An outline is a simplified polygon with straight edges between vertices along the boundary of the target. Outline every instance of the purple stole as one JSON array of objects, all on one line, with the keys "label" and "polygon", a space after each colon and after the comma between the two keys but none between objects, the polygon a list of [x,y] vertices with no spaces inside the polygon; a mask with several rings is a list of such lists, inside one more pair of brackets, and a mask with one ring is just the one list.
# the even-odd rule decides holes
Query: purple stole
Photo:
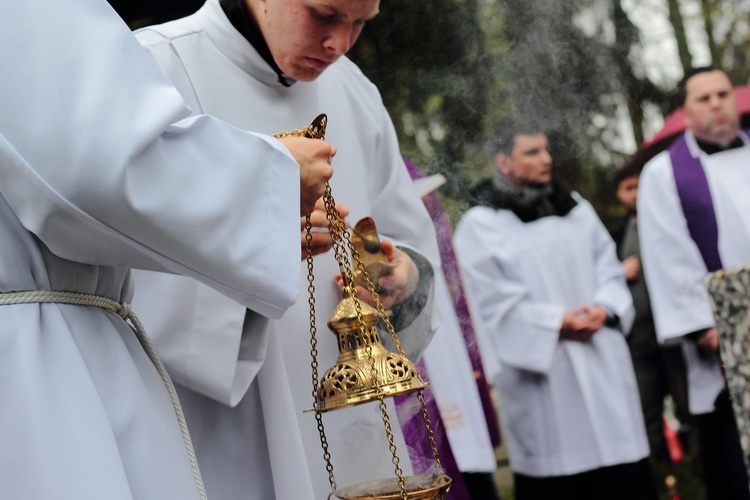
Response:
[{"label": "purple stole", "polygon": [[[435,464],[428,434],[423,417],[420,404],[415,393],[395,397],[396,413],[401,426],[413,470],[416,475],[429,475],[435,472]],[[451,449],[444,424],[432,392],[429,386],[423,390],[427,409],[444,472],[452,479],[451,490],[447,493],[446,500],[470,500],[470,495]],[[429,383],[429,379],[424,361],[420,360],[416,365],[424,380]]]},{"label": "purple stole", "polygon": [[[438,244],[445,273],[454,302],[474,370],[481,401],[493,446],[499,446],[501,440],[497,417],[484,373],[466,302],[458,275],[458,267],[452,248],[450,224],[435,193],[427,197],[426,206],[436,226],[438,237]],[[396,397],[396,407],[415,474],[427,474],[432,472],[432,453],[425,430],[420,407],[415,395],[409,395]],[[425,391],[425,397],[443,467],[453,481],[450,491],[445,500],[467,500],[471,498],[469,492],[450,448],[445,427],[432,392],[428,387]],[[424,177],[415,164],[405,160],[406,165],[412,179]],[[417,365],[425,380],[429,380],[424,362],[420,360]],[[446,271],[453,268],[454,272]]]},{"label": "purple stole", "polygon": [[670,156],[676,187],[691,238],[695,241],[708,271],[713,272],[723,268],[718,249],[718,227],[715,212],[709,187],[705,172],[699,158],[691,156],[684,133],[669,149]]},{"label": "purple stole", "polygon": [[[502,442],[497,415],[490,391],[489,384],[484,371],[477,339],[472,322],[459,268],[452,243],[452,231],[450,222],[437,193],[432,192],[422,200],[435,226],[442,265],[442,269],[454,303],[455,309],[475,375],[478,390],[492,445],[497,448]],[[405,159],[405,163],[412,179],[422,178],[423,174],[416,165]]]},{"label": "purple stole", "polygon": [[[456,307],[456,311],[475,373],[477,386],[493,446],[499,446],[501,442],[498,420],[491,397],[488,382],[485,377],[478,348],[460,278],[456,259],[453,251],[450,224],[437,195],[433,193],[425,198],[425,204],[436,227],[439,247],[444,272]],[[415,473],[429,473],[432,455],[427,438],[424,434],[422,418],[416,398],[412,395],[396,397],[397,414],[401,423]],[[468,500],[470,496],[451,451],[446,432],[433,395],[428,388],[425,392],[427,404],[442,462],[446,472],[454,480],[446,500]],[[405,159],[406,165],[412,179],[423,177],[417,166]],[[425,380],[429,379],[424,362],[420,360],[417,365]]]}]

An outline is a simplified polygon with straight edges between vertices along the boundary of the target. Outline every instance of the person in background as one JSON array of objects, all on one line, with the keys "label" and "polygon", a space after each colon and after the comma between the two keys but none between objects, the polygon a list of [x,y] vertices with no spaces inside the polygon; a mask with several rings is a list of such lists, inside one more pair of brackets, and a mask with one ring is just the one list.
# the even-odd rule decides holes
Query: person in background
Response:
[{"label": "person in background", "polygon": [[642,168],[636,162],[630,161],[623,164],[615,174],[616,197],[626,209],[626,215],[611,233],[616,244],[618,257],[622,262],[635,309],[635,320],[627,340],[634,366],[652,456],[659,461],[668,462],[670,457],[665,440],[663,425],[664,400],[667,395],[672,396],[676,416],[681,425],[679,430],[684,442],[688,440],[690,425],[687,391],[687,381],[682,351],[679,345],[660,345],[657,338],[651,305],[641,263],[636,210],[639,177]]},{"label": "person in background", "polygon": [[616,256],[614,243],[589,203],[553,178],[553,161],[546,135],[535,123],[513,123],[502,131],[495,160],[496,174],[470,190],[472,206],[458,223],[453,242],[470,298],[502,369],[495,381],[517,500],[559,499],[634,500],[657,499],[657,492],[648,461],[649,451],[631,359],[625,337],[631,326],[634,312],[622,267]]},{"label": "person in background", "polygon": [[647,163],[640,178],[637,206],[642,259],[659,340],[664,343],[678,343],[682,348],[687,369],[690,408],[699,438],[699,449],[708,500],[750,499],[750,492],[736,425],[718,353],[718,336],[703,279],[707,273],[750,262],[750,139],[739,127],[740,116],[732,82],[723,70],[712,67],[701,67],[687,72],[678,86],[678,98],[684,110],[687,129],[670,147]]}]

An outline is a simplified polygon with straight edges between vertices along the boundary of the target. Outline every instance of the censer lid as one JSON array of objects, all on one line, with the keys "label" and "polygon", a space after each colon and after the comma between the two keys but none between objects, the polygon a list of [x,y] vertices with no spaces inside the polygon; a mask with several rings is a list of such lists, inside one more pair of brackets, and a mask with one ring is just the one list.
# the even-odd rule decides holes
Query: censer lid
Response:
[{"label": "censer lid", "polygon": [[[341,489],[335,492],[335,498],[342,500],[398,500],[402,499],[401,491],[397,478],[393,478],[364,483]],[[404,478],[407,500],[441,500],[445,498],[452,481],[447,475],[430,475],[410,476]]]},{"label": "censer lid", "polygon": [[364,322],[364,327],[368,328],[375,325],[380,315],[378,310],[362,300],[355,301],[348,287],[345,287],[342,291],[342,299],[337,306],[327,324],[331,330],[338,332],[345,331],[350,331],[358,326],[359,318],[357,311],[357,301],[359,304],[361,315]]}]

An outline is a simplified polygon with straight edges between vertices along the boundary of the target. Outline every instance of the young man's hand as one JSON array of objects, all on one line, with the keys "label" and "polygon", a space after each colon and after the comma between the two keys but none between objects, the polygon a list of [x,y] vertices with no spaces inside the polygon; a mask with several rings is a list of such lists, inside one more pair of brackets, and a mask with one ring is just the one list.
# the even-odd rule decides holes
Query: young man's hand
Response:
[{"label": "young man's hand", "polygon": [[293,136],[288,136],[279,139],[287,148],[300,166],[300,189],[301,215],[304,216],[313,212],[317,200],[321,198],[325,191],[325,183],[332,177],[333,173],[331,162],[337,151],[335,147],[324,141],[317,139],[311,139]]}]

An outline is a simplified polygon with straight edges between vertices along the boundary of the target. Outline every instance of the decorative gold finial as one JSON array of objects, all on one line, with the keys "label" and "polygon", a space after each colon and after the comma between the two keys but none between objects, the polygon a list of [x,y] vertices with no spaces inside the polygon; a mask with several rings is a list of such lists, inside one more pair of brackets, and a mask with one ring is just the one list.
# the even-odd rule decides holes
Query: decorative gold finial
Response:
[{"label": "decorative gold finial", "polygon": [[290,131],[282,131],[272,135],[276,138],[280,138],[290,136],[325,140],[326,127],[328,122],[326,114],[319,114],[307,127]]}]

